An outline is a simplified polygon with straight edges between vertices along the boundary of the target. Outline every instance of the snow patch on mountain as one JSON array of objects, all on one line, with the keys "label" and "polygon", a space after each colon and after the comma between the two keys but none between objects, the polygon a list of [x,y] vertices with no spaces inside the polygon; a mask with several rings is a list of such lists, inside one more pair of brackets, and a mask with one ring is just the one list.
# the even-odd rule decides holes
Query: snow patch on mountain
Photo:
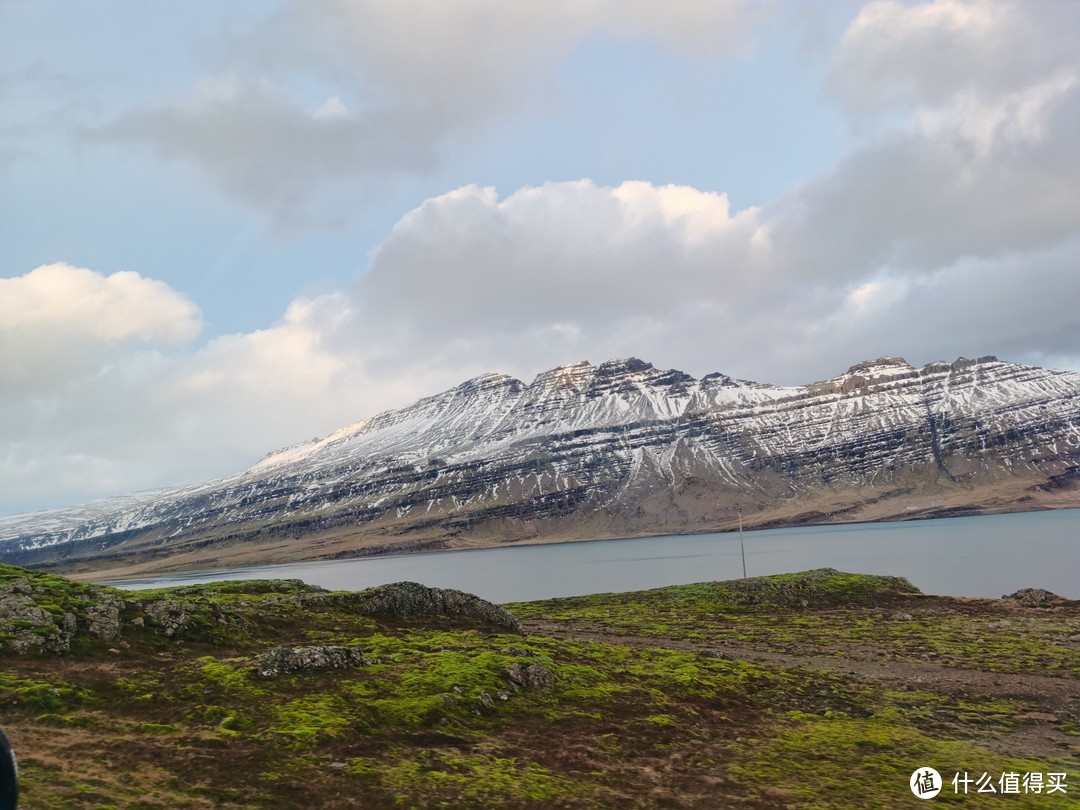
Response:
[{"label": "snow patch on mountain", "polygon": [[[166,544],[224,528],[292,522],[305,528],[463,515],[526,520],[637,509],[633,499],[670,497],[696,485],[717,496],[742,492],[759,500],[794,499],[828,488],[877,486],[927,468],[951,481],[975,481],[1002,475],[1053,475],[1080,463],[1080,375],[1002,362],[993,357],[931,363],[917,370],[901,358],[887,357],[854,365],[843,374],[804,386],[780,387],[711,374],[700,379],[629,357],[595,365],[583,361],[544,371],[529,383],[502,374],[485,374],[400,409],[386,411],[332,433],[273,452],[244,472],[194,486],[104,500],[78,507],[0,518],[0,554],[67,543],[125,543],[141,537]],[[677,515],[683,507],[673,502],[664,508]]]}]

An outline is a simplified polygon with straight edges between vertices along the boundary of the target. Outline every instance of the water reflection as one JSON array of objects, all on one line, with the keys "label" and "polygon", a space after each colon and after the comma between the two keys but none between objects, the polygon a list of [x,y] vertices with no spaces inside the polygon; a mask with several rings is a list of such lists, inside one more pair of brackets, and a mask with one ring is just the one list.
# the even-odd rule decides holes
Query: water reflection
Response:
[{"label": "water reflection", "polygon": [[[748,574],[752,576],[830,567],[853,572],[905,576],[927,593],[996,597],[1023,587],[1042,587],[1067,597],[1080,599],[1080,509],[1046,512],[877,524],[859,524],[748,531],[745,535]],[[435,587],[457,588],[500,602],[638,589],[740,577],[742,570],[737,532],[471,550],[241,568],[108,583],[125,588],[143,588],[251,578],[296,578],[331,589],[358,589],[410,579]]]}]

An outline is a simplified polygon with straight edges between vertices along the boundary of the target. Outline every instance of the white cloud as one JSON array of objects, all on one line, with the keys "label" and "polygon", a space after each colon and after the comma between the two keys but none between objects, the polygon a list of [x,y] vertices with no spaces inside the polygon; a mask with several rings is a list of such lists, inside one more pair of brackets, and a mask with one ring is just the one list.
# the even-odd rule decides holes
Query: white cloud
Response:
[{"label": "white cloud", "polygon": [[1058,74],[1019,91],[1004,94],[985,100],[969,94],[957,96],[948,106],[920,109],[916,114],[918,129],[928,140],[955,139],[974,144],[977,157],[987,158],[997,144],[1036,144],[1047,136],[1046,120],[1054,110],[1080,82],[1080,74],[1069,71]]},{"label": "white cloud", "polygon": [[745,46],[748,27],[761,15],[744,0],[674,0],[661,6],[646,0],[611,0],[504,3],[497,0],[465,0],[451,4],[430,0],[390,3],[374,0],[334,0],[324,3],[291,2],[268,26],[273,33],[259,32],[259,41],[246,43],[254,63],[265,70],[281,66],[314,71],[324,76],[352,78],[343,83],[369,103],[390,103],[422,106],[446,122],[501,114],[500,105],[510,104],[530,82],[541,78],[584,38],[595,35],[646,41],[680,52],[712,57],[740,51]]},{"label": "white cloud", "polygon": [[351,111],[338,96],[332,96],[325,101],[315,112],[313,117],[318,120],[327,121],[337,120],[351,117]]},{"label": "white cloud", "polygon": [[342,360],[327,352],[323,345],[324,336],[332,334],[350,315],[350,307],[341,293],[334,293],[314,299],[300,298],[290,304],[281,322],[269,328],[248,333],[228,335],[214,339],[191,359],[189,373],[178,381],[178,386],[190,393],[203,393],[213,396],[227,388],[239,389],[251,394],[276,397],[288,396],[292,392],[306,390],[324,391],[329,388],[344,365]]},{"label": "white cloud", "polygon": [[903,299],[908,290],[908,285],[901,280],[886,278],[861,283],[848,294],[844,314],[850,312],[858,318],[878,317]]},{"label": "white cloud", "polygon": [[[355,293],[360,342],[380,345],[387,364],[463,364],[482,370],[489,364],[523,374],[559,357],[631,354],[644,351],[644,334],[693,334],[702,318],[702,301],[711,302],[710,318],[728,309],[737,296],[759,292],[768,281],[767,246],[761,243],[756,209],[730,213],[726,196],[689,188],[633,182],[603,188],[587,180],[522,189],[501,200],[492,188],[466,187],[430,200],[404,217],[376,252]],[[716,349],[716,340],[711,338],[704,345]]]},{"label": "white cloud", "polygon": [[166,284],[129,271],[108,275],[65,264],[43,265],[21,276],[0,279],[0,488],[9,502],[33,504],[40,498],[70,500],[143,487],[148,468],[153,466],[156,450],[176,454],[177,446],[162,447],[154,432],[167,432],[167,412],[144,406],[170,363],[167,355],[179,353],[195,338],[202,327],[197,307]]},{"label": "white cloud", "polygon": [[[54,285],[37,294],[42,308],[61,315],[43,321],[42,334],[74,326],[72,297],[87,302],[82,339],[94,328],[94,342],[120,341],[73,368],[51,367],[47,392],[11,386],[0,400],[0,442],[8,454],[0,468],[0,487],[8,502],[24,503],[44,490],[60,501],[204,478],[241,468],[277,446],[322,433],[493,369],[527,375],[571,359],[636,354],[656,357],[659,346],[667,362],[678,363],[692,341],[701,343],[690,355],[703,363],[730,331],[716,323],[736,289],[760,286],[746,268],[755,258],[756,212],[731,212],[725,196],[684,187],[656,187],[636,181],[611,188],[580,181],[522,189],[501,200],[495,190],[469,186],[430,200],[400,220],[351,292],[296,299],[277,324],[253,332],[223,336],[190,348],[159,353],[154,346],[192,337],[189,305],[164,285],[136,276],[106,277],[88,270],[63,270],[95,291],[107,285],[156,293],[132,300],[118,293],[111,309],[92,294],[70,295],[78,286]],[[45,486],[48,471],[63,467],[65,475]],[[668,284],[656,285],[656,267],[665,268]]]},{"label": "white cloud", "polygon": [[190,345],[199,327],[195,306],[164,284],[129,272],[106,276],[87,269],[53,264],[15,279],[0,280],[0,353],[4,383],[0,388],[0,502],[25,508],[193,481],[240,469],[298,431],[328,431],[363,415],[363,398],[346,373],[345,360],[322,346],[325,337],[347,318],[350,310],[342,293],[294,301],[278,324],[249,333],[220,337],[201,345]]},{"label": "white cloud", "polygon": [[1080,320],[1071,304],[1080,294],[1080,242],[1080,155],[1074,136],[1080,126],[1080,58],[1072,33],[1080,22],[1078,4],[963,0],[905,3],[884,0],[863,6],[835,50],[829,86],[859,121],[884,113],[868,140],[828,172],[787,193],[762,211],[762,221],[773,238],[778,274],[802,278],[815,292],[821,308],[809,307],[802,324],[809,338],[802,362],[813,364],[810,355],[839,356],[845,346],[859,346],[864,355],[910,353],[914,360],[991,353],[1019,361],[1068,363],[1080,334]]},{"label": "white cloud", "polygon": [[202,326],[198,310],[192,302],[165,284],[129,271],[105,275],[86,269],[59,263],[41,266],[19,277],[0,278],[0,356],[5,360],[0,368],[0,377],[9,385],[49,385],[56,376],[93,373],[123,344],[176,345],[193,340]]},{"label": "white cloud", "polygon": [[[883,0],[866,4],[847,29],[834,54],[830,86],[858,117],[886,112],[874,134],[827,173],[806,182],[764,208],[761,219],[773,241],[777,273],[825,291],[837,288],[872,290],[884,277],[908,292],[906,312],[925,305],[914,292],[930,280],[954,279],[965,262],[977,261],[988,267],[1017,255],[1041,255],[1071,242],[1080,227],[1080,154],[1074,139],[1080,125],[1080,56],[1070,36],[1080,22],[1080,4],[1016,3],[993,0],[937,0],[927,3],[903,3]],[[998,286],[1006,279],[986,271]]]},{"label": "white cloud", "polygon": [[110,343],[132,340],[177,343],[192,339],[200,329],[198,310],[195,305],[165,284],[130,271],[119,272],[106,276],[88,269],[61,263],[39,266],[23,276],[0,279],[0,328],[8,332],[35,331],[64,332],[78,339],[85,338]]}]

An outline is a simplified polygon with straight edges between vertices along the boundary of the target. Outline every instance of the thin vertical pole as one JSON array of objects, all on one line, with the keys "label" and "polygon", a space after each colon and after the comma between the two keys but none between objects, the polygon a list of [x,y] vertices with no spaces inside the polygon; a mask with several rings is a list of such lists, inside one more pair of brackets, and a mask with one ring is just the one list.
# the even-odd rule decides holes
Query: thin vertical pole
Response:
[{"label": "thin vertical pole", "polygon": [[739,523],[740,546],[742,557],[743,579],[747,578],[745,551],[743,536],[743,528],[741,510],[741,506],[738,511]]}]

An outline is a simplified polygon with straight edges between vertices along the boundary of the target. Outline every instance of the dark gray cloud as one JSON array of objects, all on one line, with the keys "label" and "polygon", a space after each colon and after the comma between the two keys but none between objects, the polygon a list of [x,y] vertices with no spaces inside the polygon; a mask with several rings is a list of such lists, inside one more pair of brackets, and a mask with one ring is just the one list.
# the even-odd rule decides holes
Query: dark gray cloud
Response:
[{"label": "dark gray cloud", "polygon": [[1022,90],[1078,62],[1074,33],[1080,25],[1080,4],[1069,2],[1026,2],[1022,0],[937,0],[917,3],[894,0],[875,0],[864,5],[850,25],[834,54],[829,86],[836,97],[856,112],[873,114],[898,107],[945,104],[959,96],[991,98]]},{"label": "dark gray cloud", "polygon": [[[945,120],[888,135],[850,156],[828,175],[818,178],[770,206],[767,219],[789,258],[792,273],[800,272],[828,283],[881,267],[916,273],[934,272],[965,256],[984,257],[1036,249],[1074,235],[1080,220],[1080,163],[1071,133],[1080,130],[1080,80],[1064,84],[1054,93],[1032,92],[1041,98],[1038,111],[1031,110],[1030,132],[1011,132],[1015,118],[988,124],[976,134],[963,131],[973,120],[961,117],[953,127]],[[994,110],[981,110],[970,115],[994,116]]]},{"label": "dark gray cloud", "polygon": [[645,2],[601,2],[501,3],[479,0],[448,4],[423,0],[407,3],[385,3],[372,0],[336,0],[324,3],[291,2],[247,34],[229,37],[210,50],[220,70],[201,79],[182,100],[134,107],[108,122],[83,131],[84,141],[144,145],[164,159],[188,162],[225,194],[272,216],[279,225],[296,228],[298,220],[328,216],[319,199],[328,188],[348,186],[351,200],[372,200],[397,177],[425,174],[490,126],[548,99],[548,81],[565,56],[586,37],[596,34],[651,42],[689,56],[711,59],[745,50],[748,30],[762,14],[744,0],[679,0],[659,6]]},{"label": "dark gray cloud", "polygon": [[162,159],[192,161],[208,181],[231,197],[263,211],[294,229],[315,213],[309,206],[313,190],[360,177],[367,181],[370,193],[388,183],[396,174],[420,172],[434,164],[438,145],[431,123],[407,108],[381,108],[354,115],[331,103],[310,111],[292,104],[279,90],[264,83],[231,78],[203,82],[182,105],[130,110],[108,124],[84,131],[86,141],[146,144]]}]

